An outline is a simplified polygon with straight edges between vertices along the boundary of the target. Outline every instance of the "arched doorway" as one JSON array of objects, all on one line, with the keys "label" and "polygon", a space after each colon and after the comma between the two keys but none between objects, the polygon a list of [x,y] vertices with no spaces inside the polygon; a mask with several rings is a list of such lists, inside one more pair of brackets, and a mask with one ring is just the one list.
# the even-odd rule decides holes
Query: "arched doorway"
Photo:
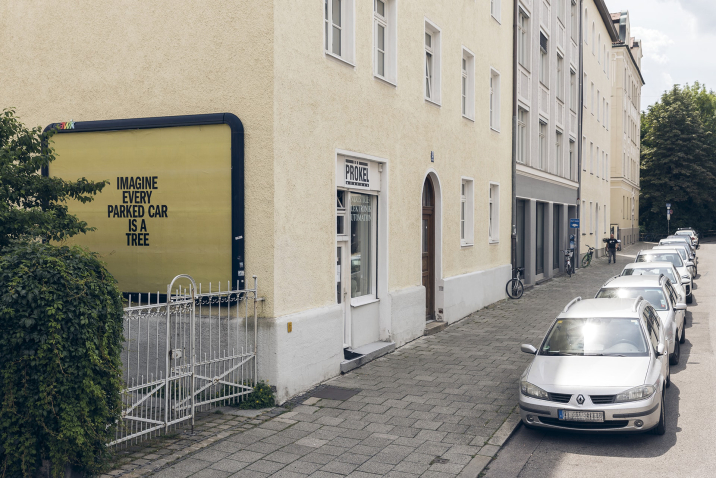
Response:
[{"label": "arched doorway", "polygon": [[431,177],[427,176],[424,182],[422,200],[422,284],[425,288],[426,294],[426,321],[435,320],[435,223],[436,219],[435,194],[435,190]]}]

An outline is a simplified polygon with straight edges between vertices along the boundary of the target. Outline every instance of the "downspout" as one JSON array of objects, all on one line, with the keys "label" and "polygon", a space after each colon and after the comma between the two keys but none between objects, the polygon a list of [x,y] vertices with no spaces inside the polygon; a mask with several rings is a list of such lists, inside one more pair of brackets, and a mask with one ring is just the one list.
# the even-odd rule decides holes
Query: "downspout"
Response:
[{"label": "downspout", "polygon": [[579,103],[578,124],[578,172],[577,217],[580,221],[580,226],[575,235],[576,254],[573,257],[575,269],[579,267],[580,263],[581,239],[581,232],[583,229],[581,204],[582,194],[582,163],[584,159],[582,154],[583,150],[583,123],[584,101],[584,74],[583,57],[584,35],[583,30],[585,27],[583,24],[583,5],[582,0],[579,0],[579,13],[580,17],[579,40],[579,95],[580,99]]},{"label": "downspout", "polygon": [[514,0],[513,25],[513,74],[512,89],[513,107],[512,130],[512,222],[511,249],[512,277],[516,279],[516,274],[515,270],[517,266],[516,261],[517,242],[516,219],[516,205],[517,187],[516,183],[517,143],[518,125],[517,110],[517,79],[518,75],[517,60],[517,44],[518,34],[517,30],[519,10],[519,0]]}]

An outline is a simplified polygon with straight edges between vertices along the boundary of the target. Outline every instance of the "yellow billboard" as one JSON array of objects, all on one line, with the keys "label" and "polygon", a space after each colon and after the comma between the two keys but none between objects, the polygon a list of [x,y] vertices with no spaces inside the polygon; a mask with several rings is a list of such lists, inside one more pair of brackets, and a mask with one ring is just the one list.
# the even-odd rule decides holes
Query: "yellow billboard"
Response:
[{"label": "yellow billboard", "polygon": [[123,292],[166,293],[167,284],[178,274],[188,274],[204,286],[221,281],[223,290],[230,280],[235,287],[239,279],[243,287],[243,130],[241,134],[241,188],[236,187],[237,174],[232,174],[232,127],[227,123],[177,125],[158,127],[111,129],[114,122],[74,122],[71,130],[63,129],[52,138],[57,158],[50,166],[48,174],[70,180],[86,177],[91,180],[108,180],[109,184],[89,203],[69,202],[69,211],[97,230],[73,237],[68,242],[82,245],[101,255]]}]

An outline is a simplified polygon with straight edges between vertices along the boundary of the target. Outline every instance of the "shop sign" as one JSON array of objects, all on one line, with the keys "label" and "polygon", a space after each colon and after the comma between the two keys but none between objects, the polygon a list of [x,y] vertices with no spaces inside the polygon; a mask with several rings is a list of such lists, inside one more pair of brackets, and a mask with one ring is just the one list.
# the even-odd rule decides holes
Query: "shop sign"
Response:
[{"label": "shop sign", "polygon": [[339,157],[337,167],[337,186],[352,189],[375,190],[380,190],[380,173],[378,167],[378,163],[368,160],[353,158]]}]

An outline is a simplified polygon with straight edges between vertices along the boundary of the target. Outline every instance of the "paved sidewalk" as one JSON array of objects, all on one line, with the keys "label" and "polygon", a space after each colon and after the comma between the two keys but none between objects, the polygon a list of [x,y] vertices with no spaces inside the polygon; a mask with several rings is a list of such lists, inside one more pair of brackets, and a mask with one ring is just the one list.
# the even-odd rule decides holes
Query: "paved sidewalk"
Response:
[{"label": "paved sidewalk", "polygon": [[271,476],[290,478],[310,477],[434,477],[477,476],[513,430],[518,421],[517,413],[511,414],[517,405],[518,379],[531,357],[519,351],[520,343],[537,344],[558,312],[575,296],[592,297],[605,280],[621,271],[625,263],[632,262],[639,245],[618,254],[618,265],[607,265],[606,259],[599,259],[572,278],[561,277],[527,291],[521,300],[500,302],[478,312],[435,335],[421,338],[384,357],[331,381],[330,385],[361,391],[346,401],[309,398],[290,411],[246,431],[236,433],[207,446],[198,452],[155,472],[152,476],[178,478],[266,477]]}]

